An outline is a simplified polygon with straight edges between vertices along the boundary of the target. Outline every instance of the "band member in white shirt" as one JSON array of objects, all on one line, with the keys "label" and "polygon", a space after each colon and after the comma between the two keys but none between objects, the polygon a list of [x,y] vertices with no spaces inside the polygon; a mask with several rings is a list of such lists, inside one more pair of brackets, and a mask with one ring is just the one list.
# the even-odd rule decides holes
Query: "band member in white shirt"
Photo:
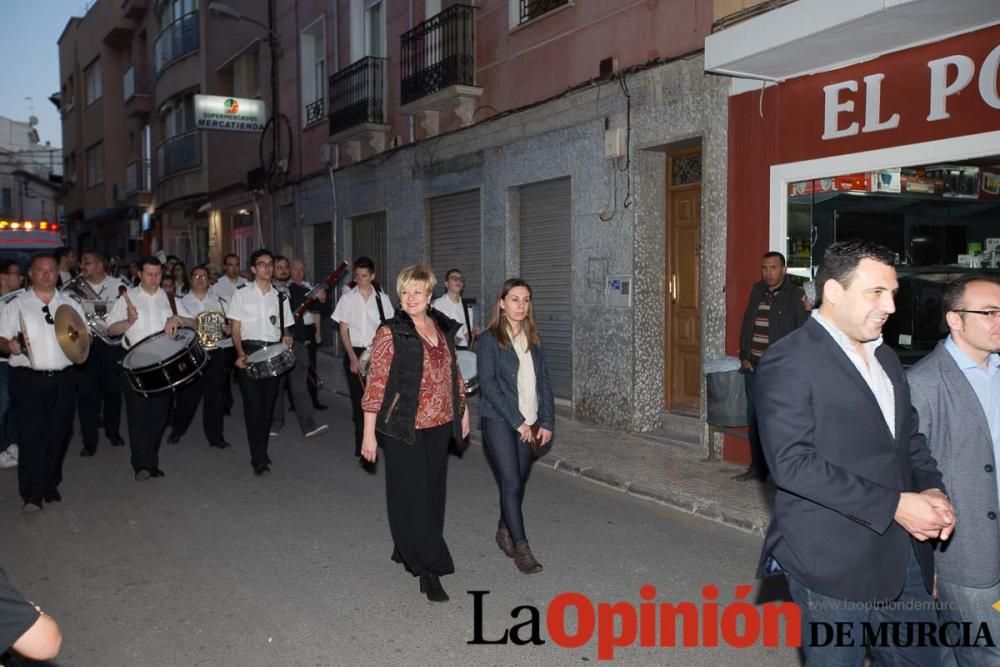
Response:
[{"label": "band member in white shirt", "polygon": [[[212,286],[211,289],[213,294],[223,299],[225,304],[231,304],[234,293],[240,287],[247,284],[247,280],[240,274],[240,259],[238,255],[231,253],[223,257],[223,266],[224,272]],[[235,348],[230,347],[225,350],[224,362],[226,377],[224,388],[224,414],[229,416],[233,404],[232,385],[235,360]]]},{"label": "band member in white shirt", "polygon": [[280,342],[289,348],[294,344],[286,329],[294,320],[286,295],[271,285],[274,264],[272,252],[261,248],[251,255],[250,266],[256,280],[236,291],[230,305],[229,314],[236,357],[237,376],[243,400],[247,436],[251,454],[251,464],[255,474],[261,476],[270,472],[271,460],[268,455],[270,424],[279,387],[279,377],[253,379],[246,372],[248,356],[261,348]]},{"label": "band member in white shirt", "polygon": [[62,480],[62,465],[72,434],[76,384],[69,372],[73,365],[62,350],[56,335],[54,318],[59,307],[67,304],[83,318],[83,311],[79,304],[58,292],[55,287],[59,274],[58,265],[53,255],[39,254],[32,259],[28,272],[33,286],[6,305],[0,315],[0,353],[10,354],[11,393],[17,418],[19,453],[18,477],[20,494],[24,503],[22,511],[40,511],[43,502],[57,502],[62,499],[57,488]]},{"label": "band member in white shirt", "polygon": [[[7,355],[0,355],[0,469],[17,467],[18,447],[16,443],[16,416],[11,407],[10,390],[10,373]],[[22,286],[23,280],[19,266],[15,260],[7,259],[0,261],[0,313],[5,305],[25,291]]]},{"label": "band member in white shirt", "polygon": [[[94,336],[92,341],[89,356],[85,363],[77,367],[78,394],[77,402],[83,447],[79,455],[86,457],[92,456],[96,453],[100,437],[98,427],[103,426],[105,434],[113,446],[121,446],[125,444],[120,434],[122,390],[119,364],[123,355],[120,340],[111,345]],[[87,284],[99,298],[95,301],[85,300],[81,304],[86,314],[104,315],[105,321],[114,303],[119,297],[119,287],[125,284],[119,279],[106,275],[107,259],[103,254],[95,250],[88,250],[81,254],[81,271]]]},{"label": "band member in white shirt", "polygon": [[[153,256],[140,259],[140,286],[127,290],[123,298],[116,301],[108,317],[110,324],[108,331],[111,336],[121,336],[124,349],[129,350],[146,338],[161,331],[170,336],[180,327],[194,327],[195,323],[180,300],[171,300],[160,287],[162,268],[160,261]],[[159,467],[159,451],[172,396],[170,392],[161,392],[144,397],[125,382],[124,389],[131,453],[131,462],[137,482],[165,475]]]},{"label": "band member in white shirt", "polygon": [[[445,283],[446,292],[431,303],[434,308],[462,325],[455,337],[455,343],[458,348],[470,348],[476,336],[480,333],[480,327],[474,322],[471,308],[463,303],[462,295],[465,285],[465,280],[461,270],[454,268],[447,271]],[[472,336],[468,335],[470,325],[472,329]]]},{"label": "band member in white shirt", "polygon": [[[215,348],[205,348],[210,360],[202,372],[192,381],[179,388],[175,407],[171,419],[171,432],[166,441],[171,445],[179,442],[191,424],[198,406],[204,396],[203,415],[203,430],[210,446],[220,449],[231,447],[224,437],[224,408],[223,385],[225,381],[225,354],[233,345],[231,337],[227,336],[217,341]],[[196,317],[204,311],[213,311],[225,315],[226,309],[222,299],[210,292],[209,273],[206,266],[200,265],[191,270],[191,291],[180,300],[187,311]]]},{"label": "band member in white shirt", "polygon": [[361,457],[361,447],[364,431],[364,417],[361,407],[361,402],[364,391],[360,375],[359,358],[371,343],[379,324],[393,317],[394,310],[388,297],[372,286],[375,276],[375,265],[372,259],[363,256],[356,259],[353,265],[355,286],[341,297],[331,317],[339,326],[340,337],[344,347],[344,364],[350,395],[355,434],[355,454],[362,468],[373,474],[376,467]]}]

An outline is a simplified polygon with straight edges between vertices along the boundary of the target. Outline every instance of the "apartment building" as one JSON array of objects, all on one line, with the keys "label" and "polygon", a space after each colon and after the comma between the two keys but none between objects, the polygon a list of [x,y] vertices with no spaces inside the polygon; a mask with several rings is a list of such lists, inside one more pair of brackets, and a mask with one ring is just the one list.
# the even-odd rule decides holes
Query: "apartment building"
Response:
[{"label": "apartment building", "polygon": [[341,260],[369,254],[387,286],[402,266],[427,261],[439,275],[456,266],[467,276],[465,296],[476,300],[480,318],[489,318],[499,286],[509,276],[520,275],[534,286],[534,302],[558,401],[582,420],[635,431],[661,431],[708,449],[712,440],[704,426],[703,356],[722,353],[725,339],[724,272],[726,245],[727,81],[705,75],[702,48],[713,22],[713,3],[707,0],[612,0],[600,3],[565,0],[490,0],[462,3],[445,0],[298,0],[278,3],[278,34],[287,54],[294,43],[296,56],[281,59],[281,97],[296,138],[285,187],[274,196],[278,248],[303,255],[319,278]]},{"label": "apartment building", "polygon": [[0,116],[0,219],[8,221],[47,221],[58,222],[57,198],[60,186],[61,170],[61,151],[50,146],[49,142],[42,144],[36,128],[37,119],[31,118],[26,123]]},{"label": "apartment building", "polygon": [[[210,127],[200,120],[208,113],[196,105],[227,101],[226,112],[252,106],[261,117],[272,103],[266,77],[271,59],[267,3],[245,0],[228,4],[243,20],[208,12],[209,3],[201,0],[97,0],[83,16],[70,19],[60,39],[61,104],[66,179],[65,208],[73,242],[80,249],[94,247],[120,257],[160,251],[181,256],[189,265],[199,262],[221,263],[222,254],[235,248],[244,258],[270,234],[267,174],[261,170],[260,128],[248,124]],[[202,96],[216,96],[214,101],[204,101]]]}]

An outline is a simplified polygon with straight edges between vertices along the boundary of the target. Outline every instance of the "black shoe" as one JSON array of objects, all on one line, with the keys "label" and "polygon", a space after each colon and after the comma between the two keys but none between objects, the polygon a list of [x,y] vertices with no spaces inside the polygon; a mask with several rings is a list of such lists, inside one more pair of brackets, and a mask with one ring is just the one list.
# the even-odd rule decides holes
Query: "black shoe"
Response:
[{"label": "black shoe", "polygon": [[420,591],[425,594],[428,600],[434,602],[445,602],[450,599],[448,595],[441,585],[439,577],[435,574],[431,573],[424,573],[420,575]]},{"label": "black shoe", "polygon": [[359,466],[367,473],[371,475],[375,475],[377,471],[377,467],[376,463],[370,462],[363,458],[359,458]]},{"label": "black shoe", "polygon": [[156,467],[149,469],[150,476],[156,478],[165,477],[165,472]]},{"label": "black shoe", "polygon": [[45,496],[44,500],[46,503],[61,502],[62,498],[58,491],[54,491]]},{"label": "black shoe", "polygon": [[112,446],[116,447],[120,447],[125,445],[125,441],[121,436],[117,434],[112,435],[108,436],[110,442]]},{"label": "black shoe", "polygon": [[231,448],[229,447],[233,446],[225,440],[219,442],[210,444],[210,447],[221,449]]},{"label": "black shoe", "polygon": [[328,406],[320,403],[318,402],[314,402],[313,405],[314,409],[318,411],[327,410]]},{"label": "black shoe", "polygon": [[85,446],[81,449],[80,456],[83,457],[91,457],[95,456],[96,452],[96,447],[89,447]]},{"label": "black shoe", "polygon": [[259,477],[269,475],[271,471],[268,464],[262,464],[264,465],[254,466],[253,470],[255,475]]},{"label": "black shoe", "polygon": [[145,481],[150,479],[152,475],[150,470],[146,469],[140,469],[135,472],[135,481]]},{"label": "black shoe", "polygon": [[167,443],[172,445],[180,442],[182,435],[175,432],[171,432],[171,433],[167,439]]}]

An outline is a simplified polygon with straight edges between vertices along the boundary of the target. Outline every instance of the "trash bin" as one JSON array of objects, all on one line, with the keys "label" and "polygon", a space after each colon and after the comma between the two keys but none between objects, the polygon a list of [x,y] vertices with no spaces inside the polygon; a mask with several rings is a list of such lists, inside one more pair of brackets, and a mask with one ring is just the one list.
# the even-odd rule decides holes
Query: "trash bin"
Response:
[{"label": "trash bin", "polygon": [[740,360],[736,357],[727,356],[709,359],[705,361],[704,371],[706,376],[707,400],[707,423],[713,426],[726,427],[747,426],[747,407],[744,378],[740,372]]}]

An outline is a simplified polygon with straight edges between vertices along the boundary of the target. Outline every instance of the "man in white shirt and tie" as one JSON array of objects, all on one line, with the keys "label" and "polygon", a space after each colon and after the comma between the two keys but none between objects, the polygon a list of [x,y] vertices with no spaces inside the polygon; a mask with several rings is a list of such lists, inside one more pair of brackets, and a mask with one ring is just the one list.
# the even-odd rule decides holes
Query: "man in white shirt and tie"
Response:
[{"label": "man in white shirt and tie", "polygon": [[[127,290],[123,298],[117,300],[108,316],[109,326],[108,333],[112,336],[123,336],[122,341],[125,350],[129,350],[146,338],[161,331],[172,336],[179,326],[195,328],[195,323],[182,303],[176,300],[172,302],[160,287],[162,266],[156,257],[148,257],[140,260],[140,285]],[[137,482],[165,475],[159,467],[158,453],[167,421],[171,397],[168,391],[145,396],[136,392],[127,381],[124,388],[131,454],[131,462]]]},{"label": "man in white shirt and tie", "polygon": [[73,365],[60,346],[56,335],[54,318],[59,307],[67,304],[83,319],[83,311],[79,304],[58,292],[55,286],[59,276],[58,264],[53,255],[39,254],[32,258],[29,270],[32,287],[6,305],[0,315],[0,352],[10,354],[11,394],[16,414],[19,446],[18,471],[19,491],[24,504],[21,510],[27,512],[42,510],[43,502],[59,502],[61,498],[58,487],[62,480],[62,465],[72,434],[76,385],[69,371]]}]

